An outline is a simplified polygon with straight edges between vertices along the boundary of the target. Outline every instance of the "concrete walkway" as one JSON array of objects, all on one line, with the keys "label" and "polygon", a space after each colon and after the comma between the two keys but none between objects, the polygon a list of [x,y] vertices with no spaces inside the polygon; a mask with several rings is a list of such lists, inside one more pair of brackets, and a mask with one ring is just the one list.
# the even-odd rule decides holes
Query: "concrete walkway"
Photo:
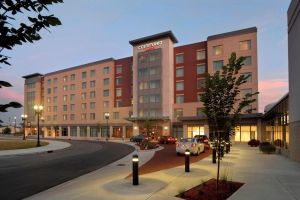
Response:
[{"label": "concrete walkway", "polygon": [[[41,153],[49,151],[53,151],[63,149],[71,146],[71,144],[66,142],[51,140],[42,140],[40,141],[45,141],[49,143],[49,144],[45,146],[32,148],[24,149],[8,150],[4,150],[0,151],[0,156],[8,156],[21,155],[28,154]],[[4,139],[9,139],[7,138],[1,138]]]},{"label": "concrete walkway", "polygon": [[[65,183],[57,186],[28,198],[29,199],[46,199],[53,200],[66,199],[93,199],[116,200],[120,199],[163,200],[174,200],[179,198],[173,197],[180,192],[200,184],[204,181],[214,177],[216,173],[216,165],[211,163],[210,157],[204,159],[196,163],[191,164],[191,173],[184,173],[184,166],[174,168],[143,175],[140,176],[140,185],[132,186],[132,178],[124,179],[131,171],[131,154],[118,161],[98,170]],[[244,200],[263,200],[267,199],[278,200],[300,200],[300,164],[278,155],[266,155],[259,152],[257,148],[251,148],[244,145],[235,145],[230,153],[226,155],[222,162],[221,176],[225,177],[229,180],[239,181],[246,183],[238,191],[229,198],[231,200],[243,199]],[[154,153],[153,151],[139,151],[140,164],[144,163],[152,157]]]}]

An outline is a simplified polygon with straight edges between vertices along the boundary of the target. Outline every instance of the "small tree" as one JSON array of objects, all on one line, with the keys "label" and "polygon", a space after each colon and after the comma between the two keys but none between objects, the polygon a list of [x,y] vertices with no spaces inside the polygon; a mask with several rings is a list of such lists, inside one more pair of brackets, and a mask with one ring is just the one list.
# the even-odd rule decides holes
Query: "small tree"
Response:
[{"label": "small tree", "polygon": [[2,132],[4,134],[11,134],[11,128],[7,127],[3,129]]},{"label": "small tree", "polygon": [[153,124],[153,122],[147,119],[146,119],[144,123],[144,127],[142,128],[146,129],[146,133],[148,137],[149,136],[151,135],[151,131]]},{"label": "small tree", "polygon": [[210,134],[213,139],[218,139],[215,145],[217,148],[218,169],[217,174],[217,190],[218,188],[219,177],[220,163],[220,152],[221,140],[225,139],[229,141],[230,135],[234,132],[233,129],[238,121],[242,111],[244,110],[248,113],[251,113],[254,109],[248,107],[257,100],[252,97],[259,93],[248,93],[241,97],[240,96],[240,86],[247,82],[250,75],[244,75],[238,74],[241,68],[245,59],[244,57],[236,58],[236,53],[232,53],[228,60],[228,64],[222,67],[222,71],[216,71],[213,75],[207,74],[205,83],[207,83],[205,87],[206,91],[201,97],[201,101],[203,102],[204,106],[203,112],[206,114],[210,131]]}]

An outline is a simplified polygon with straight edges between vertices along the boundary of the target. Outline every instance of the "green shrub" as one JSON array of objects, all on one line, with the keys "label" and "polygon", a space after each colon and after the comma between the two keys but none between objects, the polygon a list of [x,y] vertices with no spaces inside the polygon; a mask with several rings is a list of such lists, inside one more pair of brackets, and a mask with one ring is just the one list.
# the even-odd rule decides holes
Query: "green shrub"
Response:
[{"label": "green shrub", "polygon": [[11,134],[11,128],[7,127],[3,129],[2,132],[4,134]]},{"label": "green shrub", "polygon": [[268,142],[264,142],[262,143],[261,143],[259,147],[260,151],[264,152],[262,153],[270,154],[275,152],[276,151],[276,147]]}]

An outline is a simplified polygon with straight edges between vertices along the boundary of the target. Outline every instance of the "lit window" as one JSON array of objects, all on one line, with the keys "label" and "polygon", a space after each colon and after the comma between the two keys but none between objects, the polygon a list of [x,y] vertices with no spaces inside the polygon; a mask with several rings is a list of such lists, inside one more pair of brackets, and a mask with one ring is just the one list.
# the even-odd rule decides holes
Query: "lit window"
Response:
[{"label": "lit window", "polygon": [[182,68],[176,68],[176,77],[183,77],[184,75],[184,68],[180,67]]},{"label": "lit window", "polygon": [[204,64],[199,64],[201,65],[197,65],[197,75],[204,74],[206,71],[206,65]]},{"label": "lit window", "polygon": [[139,82],[139,90],[149,89],[149,83],[147,82]]},{"label": "lit window", "polygon": [[64,95],[63,97],[63,101],[66,102],[67,100],[67,95]]},{"label": "lit window", "polygon": [[86,114],[81,114],[81,120],[86,120]]},{"label": "lit window", "polygon": [[81,95],[81,99],[86,99],[86,93],[82,93]]},{"label": "lit window", "polygon": [[63,91],[67,91],[68,90],[68,86],[66,85],[63,86]]},{"label": "lit window", "polygon": [[251,40],[247,40],[245,41],[240,41],[239,44],[240,50],[250,50],[251,48]]},{"label": "lit window", "polygon": [[118,74],[122,73],[122,66],[116,66],[116,74]]},{"label": "lit window", "polygon": [[118,97],[122,96],[122,92],[121,88],[117,88],[116,91],[116,96]]},{"label": "lit window", "polygon": [[213,61],[213,67],[215,71],[218,71],[222,69],[223,65],[223,60],[219,60],[217,61]]},{"label": "lit window", "polygon": [[176,82],[176,91],[179,91],[184,90],[184,82],[182,81],[180,82]]},{"label": "lit window", "polygon": [[244,62],[243,61],[244,66],[247,66],[252,65],[252,57],[250,56],[246,56]]},{"label": "lit window", "polygon": [[184,61],[184,54],[177,54],[176,57],[176,64],[183,63]]},{"label": "lit window", "polygon": [[63,77],[63,82],[66,82],[68,79],[68,77],[66,76]]},{"label": "lit window", "polygon": [[217,45],[219,46],[214,46],[213,49],[213,55],[222,55],[223,53],[223,46],[221,45]]},{"label": "lit window", "polygon": [[201,51],[197,51],[197,60],[202,60],[206,59],[206,51],[204,50],[199,50]]},{"label": "lit window", "polygon": [[63,120],[66,121],[67,119],[67,115],[63,115]]},{"label": "lit window", "polygon": [[176,98],[176,103],[184,103],[184,95],[177,95]]},{"label": "lit window", "polygon": [[47,97],[47,103],[51,103],[51,98],[49,97]]}]

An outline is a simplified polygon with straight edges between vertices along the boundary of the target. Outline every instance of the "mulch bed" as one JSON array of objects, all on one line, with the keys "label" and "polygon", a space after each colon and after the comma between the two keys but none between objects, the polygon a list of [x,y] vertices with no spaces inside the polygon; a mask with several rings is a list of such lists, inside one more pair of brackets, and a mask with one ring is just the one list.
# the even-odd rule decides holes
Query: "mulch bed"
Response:
[{"label": "mulch bed", "polygon": [[188,190],[177,195],[175,196],[177,197],[188,200],[225,200],[229,197],[243,185],[244,183],[235,182],[229,181],[219,181],[219,191],[217,194],[216,189],[216,184],[217,180],[215,179],[211,179],[199,185]]}]

